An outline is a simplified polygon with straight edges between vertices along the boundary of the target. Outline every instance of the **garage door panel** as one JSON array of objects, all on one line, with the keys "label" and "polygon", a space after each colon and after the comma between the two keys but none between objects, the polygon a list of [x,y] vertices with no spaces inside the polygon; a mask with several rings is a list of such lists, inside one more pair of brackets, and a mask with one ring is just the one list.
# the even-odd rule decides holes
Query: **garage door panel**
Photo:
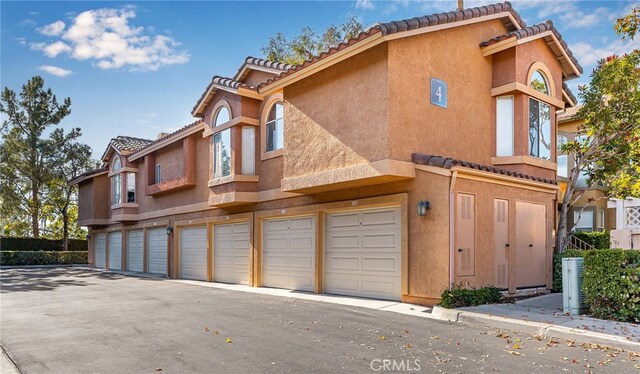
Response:
[{"label": "garage door panel", "polygon": [[180,229],[180,270],[181,278],[199,280],[208,280],[207,251],[207,230],[205,225],[201,227],[187,228]]},{"label": "garage door panel", "polygon": [[106,234],[97,234],[95,242],[95,266],[99,268],[106,268]]},{"label": "garage door panel", "polygon": [[401,292],[401,236],[400,207],[355,211],[349,214],[341,213],[328,215],[326,229],[325,267],[324,288],[327,293],[334,293],[347,295],[399,300]]},{"label": "garage door panel", "polygon": [[234,224],[214,225],[214,241],[213,245],[214,261],[214,281],[221,282],[243,284],[249,284],[249,263],[250,245],[249,236],[250,232],[248,223],[238,223]]},{"label": "garage door panel", "polygon": [[359,213],[349,213],[347,214],[333,214],[327,218],[327,227],[332,228],[358,227],[359,227]]},{"label": "garage door panel", "polygon": [[389,272],[394,273],[400,270],[400,260],[398,255],[398,258],[391,258],[387,257],[383,258],[368,257],[364,257],[362,261],[362,271],[365,272],[373,271],[374,272]]},{"label": "garage door panel", "polygon": [[135,272],[144,272],[144,249],[143,230],[132,230],[127,233],[127,270]]},{"label": "garage door panel", "polygon": [[148,237],[148,254],[147,273],[167,275],[167,241],[166,228],[156,228],[154,229],[149,229],[147,233]]},{"label": "garage door panel", "polygon": [[396,215],[396,209],[391,209],[385,210],[373,212],[362,212],[362,226],[376,226],[383,225],[388,227],[390,225],[396,225],[398,222],[398,218]]},{"label": "garage door panel", "polygon": [[289,230],[308,230],[313,228],[313,218],[311,217],[303,217],[305,218],[300,218],[290,219],[289,222]]},{"label": "garage door panel", "polygon": [[108,234],[109,246],[109,269],[118,270],[122,270],[122,232],[114,232]]},{"label": "garage door panel", "polygon": [[397,235],[394,233],[388,233],[384,234],[364,234],[362,237],[362,247],[367,249],[376,248],[386,249],[391,248],[396,248],[398,245]]},{"label": "garage door panel", "polygon": [[312,291],[314,289],[315,269],[315,222],[313,217],[297,217],[288,219],[264,220],[264,227],[262,273],[262,286]]}]

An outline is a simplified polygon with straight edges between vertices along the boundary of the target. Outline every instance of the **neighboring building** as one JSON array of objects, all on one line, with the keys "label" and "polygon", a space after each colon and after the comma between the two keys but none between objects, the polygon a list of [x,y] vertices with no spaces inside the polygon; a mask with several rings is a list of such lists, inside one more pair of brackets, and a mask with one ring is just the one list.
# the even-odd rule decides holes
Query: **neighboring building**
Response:
[{"label": "neighboring building", "polygon": [[[608,196],[606,186],[598,185],[587,188],[587,173],[581,173],[577,181],[576,190],[587,190],[568,212],[568,227],[570,231],[578,232],[583,231],[599,231],[615,229],[615,213],[607,207]],[[558,169],[558,182],[561,189],[560,204],[562,200],[562,195],[566,189],[569,173],[575,166],[573,158],[561,152],[560,148],[563,143],[581,138],[581,126],[585,121],[579,117],[578,112],[581,106],[573,106],[557,113],[558,131],[558,155],[557,159]]]},{"label": "neighboring building", "polygon": [[171,277],[225,282],[434,304],[452,284],[480,287],[491,284],[509,290],[550,287],[558,186],[556,182],[556,111],[574,103],[562,82],[580,76],[582,69],[551,22],[527,27],[508,2],[376,25],[355,38],[296,67],[248,57],[234,78],[214,77],[191,112],[198,121],[152,142],[120,137],[111,141],[102,160],[106,166],[69,182],[80,185],[80,224],[90,227],[91,262],[98,267],[167,274]]}]

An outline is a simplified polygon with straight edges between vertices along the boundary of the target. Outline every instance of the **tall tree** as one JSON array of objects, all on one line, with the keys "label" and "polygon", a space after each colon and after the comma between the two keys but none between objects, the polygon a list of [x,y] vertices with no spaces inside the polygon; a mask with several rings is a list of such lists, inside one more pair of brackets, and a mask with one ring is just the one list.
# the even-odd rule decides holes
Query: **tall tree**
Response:
[{"label": "tall tree", "polygon": [[364,30],[362,24],[358,21],[356,17],[351,17],[348,21],[338,26],[331,25],[320,35],[309,27],[302,28],[301,33],[291,40],[287,40],[283,33],[278,33],[274,36],[270,37],[267,45],[261,49],[267,60],[279,62],[294,65],[300,64],[326,50],[350,39],[356,36]]},{"label": "tall tree", "polygon": [[[587,188],[600,184],[608,186],[612,196],[621,197],[640,192],[640,50],[635,50],[623,56],[611,56],[599,62],[591,75],[591,81],[588,86],[579,86],[579,97],[583,100],[583,105],[578,114],[584,121],[579,130],[583,137],[563,145],[562,150],[573,157],[575,167],[569,172],[567,189],[561,204],[558,222],[556,247],[558,251],[564,251],[568,244],[567,212],[583,195],[585,191],[576,189],[578,178],[581,172],[587,173]],[[628,16],[618,21],[616,31],[624,37],[634,37],[637,31],[637,24],[640,12],[636,10]]]},{"label": "tall tree", "polygon": [[50,169],[51,177],[47,185],[47,203],[52,209],[55,215],[60,217],[64,250],[68,248],[69,230],[69,226],[71,221],[70,212],[77,203],[77,185],[69,186],[67,181],[75,178],[84,172],[91,169],[92,165],[91,155],[92,149],[87,145],[76,141],[81,135],[81,130],[78,128],[74,128],[69,133],[65,134],[63,129],[56,129],[50,134],[49,151],[58,155],[51,160]]},{"label": "tall tree", "polygon": [[51,126],[59,124],[70,112],[71,99],[66,97],[61,105],[57,100],[51,89],[44,89],[44,80],[38,76],[34,76],[24,85],[18,99],[15,92],[6,87],[2,93],[0,104],[0,112],[5,113],[7,117],[0,129],[2,133],[2,142],[0,146],[0,173],[3,177],[0,183],[0,193],[3,197],[3,201],[13,203],[18,210],[30,216],[33,237],[38,238],[40,234],[39,227],[43,188],[50,177],[48,167],[51,155],[48,140],[42,137],[43,133]]}]

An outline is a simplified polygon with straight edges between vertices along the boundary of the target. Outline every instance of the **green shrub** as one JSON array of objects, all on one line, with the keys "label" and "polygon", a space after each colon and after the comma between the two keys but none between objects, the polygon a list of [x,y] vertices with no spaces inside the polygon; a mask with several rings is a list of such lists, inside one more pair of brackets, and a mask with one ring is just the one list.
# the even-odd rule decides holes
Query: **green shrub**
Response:
[{"label": "green shrub", "polygon": [[0,265],[7,266],[36,265],[48,265],[71,264],[88,264],[88,251],[0,251]]},{"label": "green shrub", "polygon": [[610,233],[607,231],[596,231],[592,232],[579,232],[573,233],[574,236],[583,241],[591,245],[596,249],[610,249]]},{"label": "green shrub", "polygon": [[[0,251],[62,251],[63,244],[62,240],[28,238],[2,237],[0,240]],[[68,251],[87,251],[88,247],[86,240],[73,239],[69,239],[68,247]]]},{"label": "green shrub", "polygon": [[562,259],[568,257],[585,257],[586,251],[578,250],[574,249],[570,249],[562,253],[554,253],[553,258],[553,273],[552,292],[562,292]]},{"label": "green shrub", "polygon": [[451,308],[471,306],[475,306],[484,304],[497,303],[501,300],[502,296],[500,289],[493,287],[485,287],[478,289],[471,289],[457,288],[457,287],[453,289],[444,291],[441,296],[441,305],[446,308]]},{"label": "green shrub", "polygon": [[584,261],[584,270],[582,284],[582,288],[591,313],[594,317],[626,322],[640,322],[640,251],[616,249],[605,249],[607,250],[589,251],[586,255]]}]

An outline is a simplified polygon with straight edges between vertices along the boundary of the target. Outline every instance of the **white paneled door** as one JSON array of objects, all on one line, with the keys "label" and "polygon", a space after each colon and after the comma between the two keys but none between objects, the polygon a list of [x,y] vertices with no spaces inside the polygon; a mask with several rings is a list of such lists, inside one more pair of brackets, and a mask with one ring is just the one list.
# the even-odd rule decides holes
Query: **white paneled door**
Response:
[{"label": "white paneled door", "polygon": [[213,248],[214,254],[214,281],[219,282],[243,284],[249,285],[249,275],[250,243],[249,239],[250,231],[248,222],[241,223],[218,225],[214,226],[214,244]]},{"label": "white paneled door", "polygon": [[207,230],[206,226],[200,226],[180,229],[180,274],[182,279],[204,280],[208,280],[207,244]]},{"label": "white paneled door", "polygon": [[109,269],[118,270],[122,270],[122,232],[113,232],[108,234],[109,248]]},{"label": "white paneled door", "polygon": [[100,268],[106,268],[106,234],[102,233],[95,235],[95,267]]},{"label": "white paneled door", "polygon": [[134,272],[144,272],[144,243],[143,230],[132,230],[127,232],[127,270]]},{"label": "white paneled door", "polygon": [[166,228],[155,228],[147,230],[148,259],[147,257],[147,273],[167,275],[167,239]]},{"label": "white paneled door", "polygon": [[315,222],[314,217],[297,217],[291,218],[264,220],[263,233],[262,286],[298,290],[313,291],[315,279]]},{"label": "white paneled door", "polygon": [[386,208],[335,213],[326,215],[325,237],[324,290],[327,293],[395,300],[400,300],[401,294],[401,216],[399,207]]}]

